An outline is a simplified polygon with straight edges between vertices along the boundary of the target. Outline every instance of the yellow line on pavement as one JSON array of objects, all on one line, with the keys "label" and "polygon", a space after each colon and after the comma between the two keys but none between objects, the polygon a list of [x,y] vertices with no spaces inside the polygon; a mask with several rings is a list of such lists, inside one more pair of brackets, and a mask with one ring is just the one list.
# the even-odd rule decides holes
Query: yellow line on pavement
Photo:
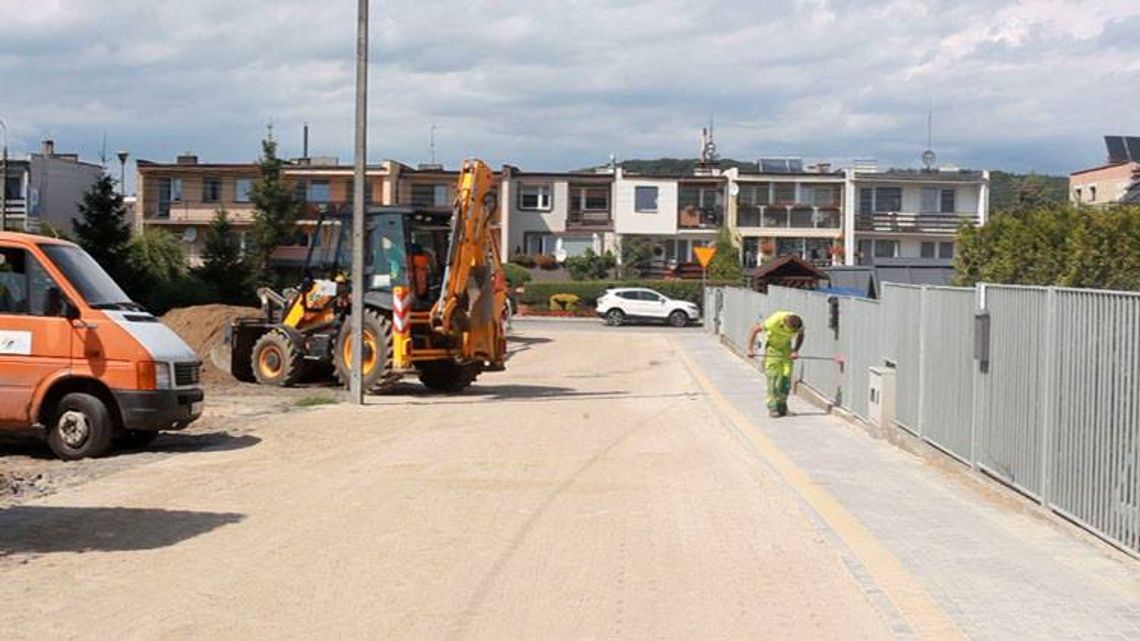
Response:
[{"label": "yellow line on pavement", "polygon": [[853,515],[844,508],[837,499],[815,482],[766,436],[718,390],[703,372],[682,349],[678,347],[677,352],[696,381],[704,388],[712,402],[731,422],[738,435],[750,441],[758,451],[803,500],[807,502],[839,537],[888,597],[920,639],[967,639],[964,634],[899,560]]}]

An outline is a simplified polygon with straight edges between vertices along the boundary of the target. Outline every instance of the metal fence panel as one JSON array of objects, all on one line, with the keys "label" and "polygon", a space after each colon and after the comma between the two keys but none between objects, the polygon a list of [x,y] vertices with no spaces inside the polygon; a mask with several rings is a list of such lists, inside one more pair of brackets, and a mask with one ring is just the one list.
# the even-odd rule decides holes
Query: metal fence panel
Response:
[{"label": "metal fence panel", "polygon": [[973,374],[975,365],[973,354],[974,317],[976,294],[974,289],[926,287],[923,295],[922,367],[921,430],[925,439],[969,464],[972,453]]},{"label": "metal fence panel", "polygon": [[922,344],[921,340],[922,324],[922,301],[923,291],[921,287],[887,283],[881,288],[884,312],[890,320],[890,331],[884,343],[889,358],[896,364],[895,383],[896,387],[895,400],[896,424],[918,435],[921,431],[920,412],[922,372],[920,366]]},{"label": "metal fence panel", "polygon": [[1057,341],[1057,383],[1054,390],[1055,428],[1048,446],[1051,453],[1051,503],[1061,512],[1130,549],[1140,552],[1140,296],[1075,290],[1056,291],[1057,326],[1061,340]]},{"label": "metal fence panel", "polygon": [[979,398],[976,452],[978,463],[989,472],[1036,498],[1041,496],[1041,463],[1045,401],[1054,390],[1047,389],[1046,369],[1049,365],[1047,353],[1048,290],[1043,288],[985,286],[984,305],[990,316],[990,350],[988,370],[979,374]]},{"label": "metal fence panel", "polygon": [[881,330],[880,303],[872,300],[851,298],[840,298],[840,320],[841,352],[844,356],[843,383],[840,405],[864,420],[869,420],[869,379],[868,368],[882,366],[883,362],[881,343],[882,334]]}]

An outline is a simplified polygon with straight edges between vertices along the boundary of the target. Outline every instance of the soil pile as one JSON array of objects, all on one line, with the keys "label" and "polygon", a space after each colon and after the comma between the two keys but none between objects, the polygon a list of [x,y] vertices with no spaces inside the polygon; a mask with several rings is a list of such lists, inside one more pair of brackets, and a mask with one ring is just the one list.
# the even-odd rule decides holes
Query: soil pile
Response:
[{"label": "soil pile", "polygon": [[199,356],[203,362],[202,377],[203,382],[220,383],[233,382],[232,376],[214,367],[210,357],[210,351],[223,340],[225,329],[233,318],[240,316],[256,316],[261,312],[256,308],[233,306],[216,304],[174,309],[161,317],[161,321],[178,334]]}]

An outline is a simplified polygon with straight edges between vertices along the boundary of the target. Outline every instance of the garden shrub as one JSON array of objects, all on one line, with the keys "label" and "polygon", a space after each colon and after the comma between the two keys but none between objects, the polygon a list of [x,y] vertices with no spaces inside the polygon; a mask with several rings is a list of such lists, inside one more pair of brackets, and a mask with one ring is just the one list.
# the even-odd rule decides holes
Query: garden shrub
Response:
[{"label": "garden shrub", "polygon": [[554,256],[543,254],[539,254],[534,257],[535,265],[540,268],[546,270],[555,270],[558,266],[558,262]]}]

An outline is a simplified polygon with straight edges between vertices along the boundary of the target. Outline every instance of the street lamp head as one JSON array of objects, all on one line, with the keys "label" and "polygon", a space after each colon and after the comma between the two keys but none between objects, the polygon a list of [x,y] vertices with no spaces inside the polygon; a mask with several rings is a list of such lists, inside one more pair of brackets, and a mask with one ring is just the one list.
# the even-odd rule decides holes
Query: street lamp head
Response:
[{"label": "street lamp head", "polygon": [[126,161],[129,156],[129,152],[125,150],[121,150],[117,152],[117,156],[121,164],[125,164]]}]

